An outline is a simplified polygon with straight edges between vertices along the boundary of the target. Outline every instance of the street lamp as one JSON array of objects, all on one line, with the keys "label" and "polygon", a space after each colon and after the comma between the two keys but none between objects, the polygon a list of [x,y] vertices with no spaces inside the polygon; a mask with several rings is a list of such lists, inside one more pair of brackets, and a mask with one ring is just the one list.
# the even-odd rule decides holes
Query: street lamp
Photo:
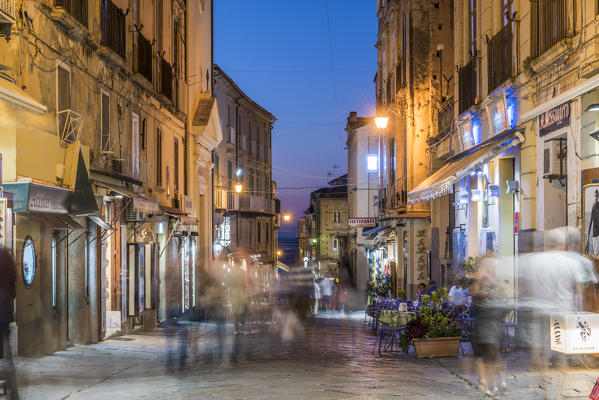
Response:
[{"label": "street lamp", "polygon": [[375,117],[374,119],[376,127],[379,129],[385,129],[387,126],[389,118],[387,117]]},{"label": "street lamp", "polygon": [[237,183],[234,185],[234,189],[236,193],[241,193],[243,189],[243,185],[241,183]]},{"label": "street lamp", "polygon": [[291,220],[291,215],[287,212],[286,211],[283,215],[283,221],[286,222],[290,222]]},{"label": "street lamp", "polygon": [[282,255],[282,251],[281,250],[277,250],[276,254],[278,255],[276,256],[281,256]]}]

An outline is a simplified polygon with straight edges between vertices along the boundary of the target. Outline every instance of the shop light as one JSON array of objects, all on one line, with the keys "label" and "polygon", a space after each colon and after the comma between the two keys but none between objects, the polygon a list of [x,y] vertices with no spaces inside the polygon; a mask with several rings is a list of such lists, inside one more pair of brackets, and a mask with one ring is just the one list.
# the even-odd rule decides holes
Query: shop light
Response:
[{"label": "shop light", "polygon": [[368,155],[367,160],[367,165],[368,171],[374,171],[378,170],[378,156],[376,155]]},{"label": "shop light", "polygon": [[595,104],[591,104],[588,106],[587,107],[585,111],[588,112],[590,112],[599,111],[599,104],[597,103],[593,103]]},{"label": "shop light", "polygon": [[387,126],[389,117],[375,117],[374,119],[376,127],[379,129],[385,129]]},{"label": "shop light", "polygon": [[312,241],[313,244],[316,244],[317,243],[317,239],[315,238],[313,238]]}]

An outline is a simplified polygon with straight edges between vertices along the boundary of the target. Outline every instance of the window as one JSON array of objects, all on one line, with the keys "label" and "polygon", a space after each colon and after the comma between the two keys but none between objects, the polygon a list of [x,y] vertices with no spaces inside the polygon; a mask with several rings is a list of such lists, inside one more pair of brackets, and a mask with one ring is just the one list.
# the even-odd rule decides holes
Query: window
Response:
[{"label": "window", "polygon": [[340,223],[341,221],[341,211],[339,210],[335,210],[333,214],[334,219],[334,223]]},{"label": "window", "polygon": [[501,22],[502,20],[501,26],[506,26],[510,21],[513,15],[513,0],[502,0],[502,9]]},{"label": "window", "polygon": [[389,172],[390,178],[389,178],[391,183],[395,183],[396,160],[396,156],[395,153],[396,149],[395,142],[395,138],[391,138],[390,141],[389,149],[390,155],[390,165]]},{"label": "window", "polygon": [[251,155],[253,148],[252,150],[253,135],[252,122],[250,121],[248,121],[248,136],[249,152]]},{"label": "window", "polygon": [[132,131],[131,152],[132,172],[133,176],[138,177],[139,175],[139,146],[140,142],[139,121],[139,117],[137,114],[131,113],[132,123]]},{"label": "window", "polygon": [[179,188],[179,139],[175,137],[174,142],[174,189],[175,193],[177,193]]},{"label": "window", "polygon": [[338,250],[339,252],[339,241],[338,239],[334,239],[333,242],[333,251],[337,252]]},{"label": "window", "polygon": [[231,138],[231,108],[230,104],[227,104],[227,143],[232,143]]},{"label": "window", "polygon": [[142,121],[141,127],[140,140],[141,149],[144,150],[146,149],[146,140],[147,124],[147,120],[144,118]]},{"label": "window", "polygon": [[162,186],[162,149],[162,144],[163,136],[162,132],[158,127],[157,131],[156,140],[156,182],[157,186]]},{"label": "window", "polygon": [[368,155],[367,162],[368,167],[368,171],[377,171],[378,169],[378,156],[376,155]]},{"label": "window", "polygon": [[471,57],[476,57],[477,47],[477,15],[476,4],[477,0],[468,0],[469,2],[468,8],[469,20],[469,52]]},{"label": "window", "polygon": [[531,50],[532,56],[538,56],[545,52],[567,36],[567,22],[568,18],[567,11],[567,0],[538,0],[531,3],[531,30],[532,46]]},{"label": "window", "polygon": [[70,136],[70,130],[68,125],[69,119],[69,111],[71,108],[71,74],[69,69],[63,65],[58,65],[57,72],[57,106],[58,128],[58,134],[61,141],[65,141],[71,143],[76,139]]},{"label": "window", "polygon": [[229,161],[227,163],[227,185],[228,189],[231,189],[232,187],[232,175],[233,177],[232,168],[232,163],[233,162]]},{"label": "window", "polygon": [[110,98],[107,92],[102,91],[101,94],[101,152],[112,152],[112,147],[110,131]]}]

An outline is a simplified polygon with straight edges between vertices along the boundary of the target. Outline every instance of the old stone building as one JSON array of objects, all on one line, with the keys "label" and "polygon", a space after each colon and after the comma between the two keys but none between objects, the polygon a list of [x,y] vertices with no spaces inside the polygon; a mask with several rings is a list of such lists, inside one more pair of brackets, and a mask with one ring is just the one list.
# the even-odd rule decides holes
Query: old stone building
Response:
[{"label": "old stone building", "polygon": [[211,208],[209,187],[212,148],[220,141],[219,119],[211,90],[212,63],[211,48],[211,2],[116,0],[97,1],[11,0],[0,3],[0,30],[7,40],[0,40],[0,91],[0,145],[5,213],[10,222],[6,244],[13,248],[20,271],[17,291],[15,336],[22,354],[50,352],[65,348],[68,343],[94,343],[111,334],[155,326],[159,322],[192,309],[197,293],[197,270],[210,258]]},{"label": "old stone building", "polygon": [[215,94],[219,103],[223,132],[223,140],[214,153],[215,240],[214,244],[216,252],[222,252],[226,247],[230,251],[243,251],[258,265],[262,265],[266,276],[270,276],[275,268],[277,247],[278,213],[275,200],[275,185],[272,179],[272,160],[271,137],[275,117],[245,94],[229,76],[219,67],[215,65]]},{"label": "old stone building", "polygon": [[378,70],[375,78],[377,107],[377,116],[388,117],[388,126],[380,131],[381,137],[379,152],[379,174],[378,213],[379,223],[384,229],[377,231],[371,249],[371,263],[390,273],[393,278],[394,287],[405,289],[410,296],[420,282],[435,278],[438,273],[438,256],[435,252],[439,242],[445,240],[445,235],[429,228],[431,219],[441,217],[431,214],[428,204],[408,202],[407,194],[428,176],[433,165],[427,142],[438,135],[437,110],[451,87],[453,72],[452,40],[454,1],[421,2],[402,0],[378,0],[377,7],[379,25],[377,46],[378,52]]}]

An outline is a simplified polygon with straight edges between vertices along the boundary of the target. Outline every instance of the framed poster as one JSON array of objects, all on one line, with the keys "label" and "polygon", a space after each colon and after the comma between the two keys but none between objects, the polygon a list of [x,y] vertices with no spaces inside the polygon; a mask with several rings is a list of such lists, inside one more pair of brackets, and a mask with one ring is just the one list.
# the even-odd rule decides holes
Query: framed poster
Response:
[{"label": "framed poster", "polygon": [[599,184],[589,184],[584,186],[583,187],[583,194],[582,198],[583,204],[583,254],[594,259],[599,259]]},{"label": "framed poster", "polygon": [[35,277],[37,268],[36,261],[36,257],[34,245],[34,242],[31,236],[27,235],[24,240],[22,252],[21,262],[21,266],[23,279],[24,284],[27,289],[31,288]]}]

